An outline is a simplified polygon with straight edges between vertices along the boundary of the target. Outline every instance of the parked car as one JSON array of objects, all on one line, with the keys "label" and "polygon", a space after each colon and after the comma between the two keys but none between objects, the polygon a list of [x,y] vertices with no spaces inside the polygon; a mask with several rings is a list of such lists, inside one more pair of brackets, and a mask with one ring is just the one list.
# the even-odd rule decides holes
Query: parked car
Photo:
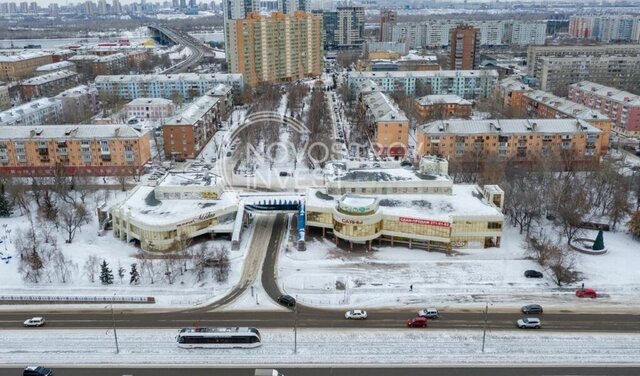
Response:
[{"label": "parked car", "polygon": [[439,315],[437,309],[433,308],[426,308],[424,309],[423,309],[418,312],[418,316],[419,316],[431,319],[435,319],[439,318]]},{"label": "parked car", "polygon": [[595,290],[591,288],[583,288],[576,291],[576,296],[580,298],[586,298],[584,297],[591,298],[596,298],[597,296],[597,294]]},{"label": "parked car", "polygon": [[530,305],[526,305],[521,308],[522,313],[527,314],[541,314],[543,313],[543,309],[541,305],[537,304],[528,304]]},{"label": "parked car", "polygon": [[284,177],[292,175],[290,173],[285,171],[281,171],[280,173],[279,171],[279,176]]},{"label": "parked car", "polygon": [[42,317],[34,317],[24,321],[23,325],[26,327],[39,327],[45,325],[45,319]]},{"label": "parked car", "polygon": [[410,327],[427,327],[427,318],[421,316],[417,316],[407,321],[407,326]]},{"label": "parked car", "polygon": [[54,374],[52,370],[51,369],[39,366],[26,366],[23,372],[23,376],[53,376]]},{"label": "parked car", "polygon": [[296,299],[289,295],[280,295],[282,296],[278,297],[277,302],[282,305],[289,307],[295,307],[296,303]]},{"label": "parked car", "polygon": [[346,312],[345,314],[345,318],[348,319],[355,319],[362,320],[367,318],[367,312],[364,310],[355,309],[357,310],[351,310]]},{"label": "parked car", "polygon": [[536,318],[528,317],[527,317],[517,320],[517,327],[521,329],[533,328],[534,329],[540,329],[541,327],[541,323],[540,319]]},{"label": "parked car", "polygon": [[527,278],[543,278],[543,273],[540,272],[535,270],[527,270],[524,272],[524,276]]}]

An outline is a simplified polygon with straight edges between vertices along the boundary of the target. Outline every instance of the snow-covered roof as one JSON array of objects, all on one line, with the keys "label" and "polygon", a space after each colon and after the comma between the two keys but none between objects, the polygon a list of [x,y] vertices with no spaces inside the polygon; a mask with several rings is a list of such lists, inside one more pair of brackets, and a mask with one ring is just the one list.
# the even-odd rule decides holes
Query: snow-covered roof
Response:
[{"label": "snow-covered roof", "polygon": [[81,55],[76,55],[69,58],[68,61],[94,61],[100,58],[100,56],[96,55],[87,54],[83,54]]},{"label": "snow-covered roof", "polygon": [[41,85],[50,82],[67,78],[72,77],[77,75],[77,73],[72,71],[66,70],[60,70],[62,71],[57,71],[50,73],[38,76],[22,81],[20,85]]},{"label": "snow-covered roof", "polygon": [[135,220],[149,226],[160,226],[175,225],[198,217],[220,212],[226,212],[237,208],[238,202],[238,196],[236,192],[224,192],[218,200],[205,200],[177,199],[173,200],[165,199],[160,200],[155,197],[154,188],[146,186],[138,186],[135,192],[124,202],[119,205],[118,208]]},{"label": "snow-covered roof", "polygon": [[35,126],[13,127],[0,127],[0,139],[4,140],[35,139],[45,140],[50,139],[85,139],[108,138],[140,138],[143,133],[138,132],[128,125],[116,124],[90,125],[76,125],[57,125]]},{"label": "snow-covered roof", "polygon": [[193,124],[199,120],[215,106],[216,106],[220,99],[206,95],[201,97],[200,97],[193,102],[179,114],[172,117],[166,120],[165,125],[188,124]]},{"label": "snow-covered roof", "polygon": [[59,106],[61,111],[62,104],[58,101],[50,98],[42,98],[25,103],[21,105],[7,110],[0,113],[0,125],[10,124],[31,114],[46,108],[50,107]]},{"label": "snow-covered roof", "polygon": [[190,81],[204,82],[209,81],[229,81],[242,80],[242,74],[221,74],[223,73],[211,74],[182,73],[178,74],[159,74],[137,75],[101,75],[96,77],[95,81],[96,83],[107,82],[115,83],[122,82],[155,82],[162,81],[167,82]]},{"label": "snow-covered roof", "polygon": [[580,89],[601,97],[606,97],[614,101],[627,104],[631,106],[640,106],[640,96],[632,93],[589,81],[583,81],[571,85],[568,87]]},{"label": "snow-covered roof", "polygon": [[441,77],[445,78],[466,77],[483,77],[485,76],[498,77],[497,71],[493,70],[444,70],[440,71],[370,71],[356,72],[351,74],[350,77],[355,78],[367,79],[376,78],[386,78],[384,77],[397,78],[414,77],[418,78],[425,77]]},{"label": "snow-covered roof", "polygon": [[[434,219],[452,222],[455,217],[490,216],[501,219],[504,215],[495,207],[484,200],[482,194],[476,185],[467,185],[455,184],[452,188],[452,194],[418,194],[384,195],[370,195],[358,194],[361,199],[377,200],[383,215],[424,219]],[[306,203],[307,209],[317,207],[330,209],[338,206],[342,196],[335,196],[327,194],[325,189],[312,189],[307,190]]]},{"label": "snow-covered roof", "polygon": [[36,68],[36,72],[47,72],[52,71],[63,70],[75,67],[75,66],[76,65],[69,61],[61,61],[56,63],[48,64],[43,65]]},{"label": "snow-covered roof", "polygon": [[101,56],[96,59],[95,60],[96,63],[107,63],[119,60],[126,60],[127,58],[126,54],[119,52],[121,53],[110,54],[112,55]]},{"label": "snow-covered roof", "polygon": [[162,187],[177,186],[190,186],[209,187],[216,186],[216,179],[209,174],[208,170],[203,170],[202,172],[192,173],[174,173],[172,172],[166,175],[158,185]]},{"label": "snow-covered roof", "polygon": [[141,97],[133,100],[126,104],[126,106],[141,106],[152,105],[150,106],[157,105],[166,105],[173,104],[173,101],[168,99],[160,98],[153,98]]},{"label": "snow-covered roof", "polygon": [[504,134],[530,134],[534,133],[555,134],[572,134],[585,132],[594,134],[603,132],[582,119],[511,119],[501,120],[493,119],[491,120],[442,120],[430,122],[419,126],[419,129],[427,135],[443,135],[493,134],[497,135]]},{"label": "snow-covered roof", "polygon": [[364,93],[380,91],[379,86],[380,85],[376,84],[373,80],[367,79],[359,84],[358,86],[359,88],[359,92]]},{"label": "snow-covered roof", "polygon": [[80,85],[75,87],[68,89],[58,94],[55,98],[67,98],[78,97],[86,94],[93,93],[97,94],[97,90],[94,86]]},{"label": "snow-covered roof", "polygon": [[381,92],[377,91],[366,95],[362,99],[367,109],[367,112],[373,117],[376,122],[387,122],[391,121],[398,122],[406,122],[409,120],[393,100],[387,95]]},{"label": "snow-covered roof", "polygon": [[329,170],[325,169],[325,177],[327,181],[336,182],[385,182],[418,181],[432,181],[436,180],[449,181],[449,177],[444,176],[428,175],[422,174],[417,170],[409,168],[378,168],[375,167],[371,168],[358,168],[346,170],[339,170],[335,169]]},{"label": "snow-covered roof", "polygon": [[471,105],[471,102],[464,99],[456,95],[427,95],[417,99],[418,104],[425,106],[437,104],[450,104],[467,105]]},{"label": "snow-covered roof", "polygon": [[514,91],[528,91],[533,89],[522,82],[520,78],[516,76],[511,76],[499,81],[498,85],[505,90]]},{"label": "snow-covered roof", "polygon": [[578,119],[591,120],[608,120],[609,118],[605,115],[601,113],[583,105],[564,98],[559,97],[547,92],[539,90],[535,90],[525,94],[526,97],[543,104],[564,114]]},{"label": "snow-covered roof", "polygon": [[206,92],[206,96],[207,95],[215,97],[220,96],[225,96],[229,94],[232,90],[233,89],[231,86],[220,83],[216,85],[211,89]]},{"label": "snow-covered roof", "polygon": [[18,54],[12,55],[0,55],[0,62],[3,63],[17,62],[27,60],[48,56],[51,56],[51,54],[46,52],[38,51],[31,52],[26,52]]}]

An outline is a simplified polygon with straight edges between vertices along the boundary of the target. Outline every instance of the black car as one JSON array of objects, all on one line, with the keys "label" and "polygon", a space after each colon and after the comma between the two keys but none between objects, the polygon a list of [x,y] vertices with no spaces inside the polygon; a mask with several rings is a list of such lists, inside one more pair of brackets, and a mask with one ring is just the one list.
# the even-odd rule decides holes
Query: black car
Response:
[{"label": "black car", "polygon": [[282,305],[289,307],[294,307],[296,304],[296,299],[289,295],[280,295],[282,296],[278,297],[277,302]]},{"label": "black car", "polygon": [[543,309],[541,305],[537,304],[528,304],[530,305],[526,305],[521,308],[522,313],[527,314],[541,314],[543,313]]},{"label": "black car", "polygon": [[524,272],[524,276],[527,278],[543,278],[543,274],[541,272],[534,270],[528,270]]},{"label": "black car", "polygon": [[52,376],[54,375],[52,370],[51,369],[39,366],[28,366],[24,369],[23,374],[23,376]]}]

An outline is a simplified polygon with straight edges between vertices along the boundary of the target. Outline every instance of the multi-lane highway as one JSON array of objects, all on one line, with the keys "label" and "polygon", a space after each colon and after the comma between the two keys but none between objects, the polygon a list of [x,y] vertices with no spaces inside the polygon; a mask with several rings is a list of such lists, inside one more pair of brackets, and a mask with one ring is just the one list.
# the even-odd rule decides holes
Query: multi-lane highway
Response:
[{"label": "multi-lane highway", "polygon": [[206,53],[206,47],[202,42],[187,34],[166,26],[154,25],[153,27],[163,33],[177,44],[190,48],[191,54],[184,60],[168,68],[162,72],[163,74],[180,73],[187,72],[198,65]]}]

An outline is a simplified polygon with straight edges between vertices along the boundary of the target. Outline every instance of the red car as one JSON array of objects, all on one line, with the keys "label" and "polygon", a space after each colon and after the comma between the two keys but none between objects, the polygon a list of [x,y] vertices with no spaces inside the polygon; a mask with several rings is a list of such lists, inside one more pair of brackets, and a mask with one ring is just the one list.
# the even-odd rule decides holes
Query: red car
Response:
[{"label": "red car", "polygon": [[596,298],[597,296],[597,294],[595,290],[590,288],[586,288],[584,289],[580,289],[576,291],[576,296],[580,298],[588,297],[589,298]]},{"label": "red car", "polygon": [[418,316],[408,320],[407,323],[408,327],[427,327],[427,321],[426,317]]}]

